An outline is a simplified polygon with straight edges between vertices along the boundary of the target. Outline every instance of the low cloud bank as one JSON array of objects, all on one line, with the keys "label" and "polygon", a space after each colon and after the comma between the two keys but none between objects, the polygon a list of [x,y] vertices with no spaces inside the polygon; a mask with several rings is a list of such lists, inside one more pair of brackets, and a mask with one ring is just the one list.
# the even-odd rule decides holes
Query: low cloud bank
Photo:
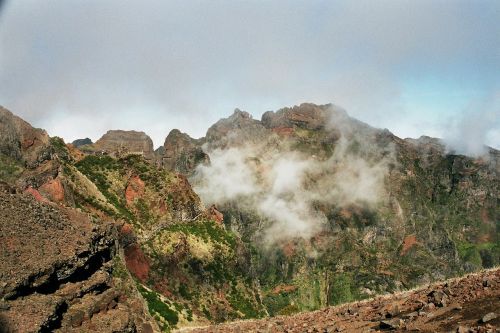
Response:
[{"label": "low cloud bank", "polygon": [[484,144],[490,144],[497,149],[500,139],[500,90],[498,92],[472,104],[458,118],[450,120],[449,129],[444,138],[450,152],[462,154],[475,157],[483,155],[487,152],[488,147]]},{"label": "low cloud bank", "polygon": [[211,160],[211,165],[199,165],[192,180],[195,190],[206,204],[222,205],[233,202],[244,208],[256,213],[263,219],[264,240],[269,244],[297,237],[308,239],[322,230],[328,221],[327,216],[318,207],[328,205],[341,207],[355,205],[372,208],[384,200],[385,196],[384,180],[389,170],[389,164],[395,161],[391,147],[378,148],[366,135],[360,135],[346,126],[347,120],[333,119],[330,130],[340,130],[341,135],[334,145],[334,152],[329,158],[320,160],[316,156],[282,148],[254,145],[242,147],[223,149],[218,148],[208,152]]}]

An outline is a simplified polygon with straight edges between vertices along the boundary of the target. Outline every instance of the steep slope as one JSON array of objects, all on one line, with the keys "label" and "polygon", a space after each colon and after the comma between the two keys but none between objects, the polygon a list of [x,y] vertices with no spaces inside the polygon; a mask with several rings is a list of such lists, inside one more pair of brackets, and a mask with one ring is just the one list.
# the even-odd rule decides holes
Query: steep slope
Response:
[{"label": "steep slope", "polygon": [[53,204],[37,202],[31,195],[19,193],[16,189],[5,184],[0,184],[0,210],[1,214],[0,233],[0,255],[2,283],[0,287],[0,332],[42,332],[96,330],[102,332],[152,332],[156,326],[150,317],[128,274],[119,270],[122,260],[115,245],[116,235],[116,228],[111,224],[98,221],[91,222],[86,215],[71,209],[59,207]]},{"label": "steep slope", "polygon": [[[127,268],[135,277],[141,291],[164,329],[178,326],[195,325],[213,320],[218,322],[232,319],[258,316],[263,310],[258,297],[258,289],[250,275],[247,261],[249,257],[241,241],[221,225],[220,213],[213,208],[206,210],[184,176],[157,168],[139,156],[131,155],[118,159],[107,156],[88,155],[66,171],[72,181],[71,186],[74,190],[77,206],[98,216],[107,216],[126,221],[121,230]],[[96,191],[101,197],[90,196],[77,174],[82,175],[96,185]]]},{"label": "steep slope", "polygon": [[183,133],[176,129],[175,129],[170,132],[166,138],[163,147],[162,145],[163,150],[161,154],[161,165],[168,170],[178,172],[189,176],[199,164],[204,164],[209,162],[208,155],[204,153],[201,147],[202,141],[194,139],[185,133]]},{"label": "steep slope", "polygon": [[[448,153],[440,140],[425,137],[403,140],[384,130],[376,129],[349,117],[344,111],[330,105],[304,104],[265,113],[259,121],[240,110],[210,127],[205,138],[193,139],[178,130],[171,131],[162,148],[154,152],[149,137],[142,132],[113,131],[94,144],[85,144],[76,148],[33,128],[6,110],[0,112],[0,179],[19,189],[15,201],[30,195],[44,205],[68,214],[67,222],[87,216],[96,233],[108,220],[112,224],[109,240],[111,255],[103,269],[114,277],[106,283],[110,290],[124,291],[140,304],[142,299],[162,331],[234,320],[294,313],[366,298],[381,293],[396,291],[499,264],[499,153],[491,148],[487,155],[475,158]],[[140,326],[137,321],[128,320],[121,331]],[[63,327],[69,323],[64,315],[56,321]],[[69,237],[67,245],[79,248],[80,244]],[[80,324],[91,323],[94,317],[88,314]],[[26,247],[24,243],[15,243],[13,251]],[[112,297],[110,310],[121,303]],[[41,230],[41,238],[54,232]],[[148,315],[136,315],[147,323]]]},{"label": "steep slope", "polygon": [[319,311],[311,312],[290,316],[280,316],[275,318],[260,320],[252,320],[194,329],[187,329],[179,331],[196,333],[207,332],[215,333],[244,332],[309,332],[314,333],[355,332],[405,331],[428,332],[497,332],[500,324],[500,316],[498,312],[498,298],[500,294],[500,270],[491,271],[484,271],[478,274],[470,274],[465,277],[435,284],[422,288],[392,295],[379,296],[370,300],[346,304],[335,307],[329,307]]},{"label": "steep slope", "polygon": [[203,144],[211,161],[211,166],[199,166],[191,179],[197,192],[207,204],[215,204],[223,214],[226,227],[236,232],[254,250],[252,260],[264,295],[263,300],[269,314],[286,314],[368,297],[373,294],[400,290],[463,273],[498,265],[500,250],[498,232],[499,194],[499,152],[492,149],[485,156],[474,158],[448,153],[442,143],[435,139],[403,140],[384,130],[378,130],[349,117],[344,111],[329,105],[305,104],[264,114],[261,121],[251,119],[250,115],[238,110],[230,117],[220,121],[208,130]]},{"label": "steep slope", "polygon": [[15,160],[20,169],[4,178],[45,204],[57,203],[60,207],[68,207],[87,214],[94,221],[112,221],[120,231],[113,236],[119,243],[118,253],[123,251],[125,266],[134,278],[131,289],[137,289],[147,302],[150,312],[158,322],[162,330],[169,331],[172,327],[251,317],[265,314],[259,296],[257,283],[251,278],[248,251],[239,239],[221,225],[222,215],[213,207],[206,210],[184,176],[156,167],[153,160],[132,150],[120,135],[119,148],[114,145],[104,154],[98,149],[85,145],[79,150],[57,138],[47,138],[47,158],[32,167],[24,163],[22,154]]}]

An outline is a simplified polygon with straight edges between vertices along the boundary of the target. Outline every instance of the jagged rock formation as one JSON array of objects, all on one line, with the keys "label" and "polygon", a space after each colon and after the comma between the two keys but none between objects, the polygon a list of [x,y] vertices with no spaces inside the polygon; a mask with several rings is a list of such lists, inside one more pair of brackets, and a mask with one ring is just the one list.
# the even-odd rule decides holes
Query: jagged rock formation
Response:
[{"label": "jagged rock formation", "polygon": [[18,161],[24,166],[30,167],[34,167],[44,160],[48,159],[48,154],[47,149],[49,145],[49,137],[45,130],[36,129],[20,118],[14,115],[9,111],[0,106],[0,153],[3,157]]},{"label": "jagged rock formation", "polygon": [[267,134],[264,127],[260,121],[253,119],[249,113],[236,109],[230,117],[218,121],[208,129],[204,140],[209,146],[209,150],[217,148],[223,148],[231,145],[240,146],[259,141]]},{"label": "jagged rock formation", "polygon": [[276,112],[271,111],[265,112],[262,116],[262,124],[267,128],[292,128],[295,126],[312,130],[322,129],[326,126],[329,119],[332,105],[331,104],[318,106],[313,104],[305,103],[299,106],[295,106],[291,108],[285,108],[281,109]]},{"label": "jagged rock formation", "polygon": [[[55,203],[62,207],[73,207],[93,217],[93,224],[106,219],[123,225],[112,238],[119,241],[118,253],[123,253],[123,265],[113,259],[113,267],[119,266],[117,275],[125,275],[125,282],[119,283],[126,291],[146,300],[150,312],[162,329],[168,331],[177,326],[182,326],[254,316],[265,313],[260,303],[256,283],[248,278],[250,267],[247,252],[240,240],[225,230],[221,223],[223,216],[214,206],[206,210],[184,175],[158,168],[139,154],[97,154],[95,150],[79,150],[57,138],[49,138],[47,159],[33,167],[21,167],[3,179],[20,188],[22,192],[47,205]],[[129,331],[126,327],[107,327],[103,325],[115,317],[96,316],[93,298],[84,296],[84,326],[101,317],[100,331]],[[113,307],[117,303],[114,291],[110,299],[103,294]],[[43,237],[53,234],[51,229],[40,232]],[[126,282],[130,271],[136,282]],[[30,303],[26,303],[28,311],[38,309]],[[85,330],[87,326],[79,327],[80,319],[75,319],[77,328]],[[25,314],[29,320],[35,320],[34,314]],[[10,312],[8,320],[15,321],[14,314]],[[66,328],[65,319],[61,319],[61,326]],[[225,283],[226,279],[233,281],[232,286]],[[74,245],[72,239],[67,239],[68,245]],[[81,312],[77,311],[77,317],[81,317]],[[21,243],[15,246],[25,246]]]},{"label": "jagged rock formation", "polygon": [[127,293],[119,284],[125,281],[115,277],[120,258],[116,256],[116,231],[114,225],[104,223],[100,224],[92,223],[85,214],[69,209],[57,207],[53,204],[37,202],[31,195],[20,193],[15,189],[3,183],[0,187],[0,210],[1,214],[0,233],[0,261],[2,265],[0,272],[1,279],[0,292],[0,332],[47,332],[51,331],[78,332],[85,330],[95,330],[101,332],[152,332],[155,326],[145,309],[140,298]]},{"label": "jagged rock formation", "polygon": [[98,151],[102,151],[115,156],[124,156],[128,154],[134,154],[142,156],[148,160],[152,160],[154,157],[153,143],[150,137],[143,132],[116,130],[110,130],[94,143],[94,148]]},{"label": "jagged rock formation", "polygon": [[85,145],[89,145],[93,144],[92,140],[90,138],[86,138],[84,139],[78,139],[73,141],[72,144],[73,146],[77,148]]},{"label": "jagged rock formation", "polygon": [[161,165],[170,171],[178,172],[187,175],[191,175],[197,165],[209,163],[209,159],[207,153],[206,155],[201,147],[202,143],[198,140],[192,138],[188,135],[175,129],[170,132],[165,140],[161,154]]}]

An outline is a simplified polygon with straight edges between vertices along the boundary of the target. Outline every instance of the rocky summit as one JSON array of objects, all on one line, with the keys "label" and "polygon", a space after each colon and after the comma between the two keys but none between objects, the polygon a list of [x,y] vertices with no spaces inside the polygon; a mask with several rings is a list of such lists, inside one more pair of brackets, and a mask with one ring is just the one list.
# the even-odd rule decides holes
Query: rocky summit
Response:
[{"label": "rocky summit", "polygon": [[129,154],[134,154],[143,156],[146,159],[152,159],[154,154],[153,143],[150,137],[143,132],[116,130],[110,130],[99,139],[93,146],[95,150],[115,156],[123,156]]},{"label": "rocky summit", "polygon": [[103,332],[260,332],[415,331],[494,332],[498,328],[500,243],[498,228],[500,193],[500,152],[487,146],[481,156],[466,156],[450,150],[441,140],[423,136],[417,139],[401,139],[387,130],[374,128],[353,118],[333,104],[319,105],[308,103],[264,113],[260,121],[241,109],[209,127],[204,138],[195,139],[179,130],[172,130],[158,150],[144,132],[112,130],[94,143],[85,139],[69,144],[34,127],[5,109],[0,109],[0,332],[98,331]]}]

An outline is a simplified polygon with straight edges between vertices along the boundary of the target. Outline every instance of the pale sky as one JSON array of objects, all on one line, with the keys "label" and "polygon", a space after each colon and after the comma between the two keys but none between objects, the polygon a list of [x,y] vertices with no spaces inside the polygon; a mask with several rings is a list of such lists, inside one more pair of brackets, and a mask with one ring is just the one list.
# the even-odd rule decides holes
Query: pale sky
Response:
[{"label": "pale sky", "polygon": [[329,1],[225,1],[27,0],[7,0],[0,10],[0,103],[29,122],[69,141],[90,136],[94,141],[109,129],[132,129],[144,131],[152,137],[156,146],[161,145],[170,129],[177,128],[195,137],[203,136],[210,125],[238,108],[248,111],[258,120],[263,112],[304,102],[333,103],[342,107],[351,115],[376,127],[387,128],[400,137],[438,136],[457,146],[471,152],[483,143],[500,149],[500,1],[405,0]]}]

